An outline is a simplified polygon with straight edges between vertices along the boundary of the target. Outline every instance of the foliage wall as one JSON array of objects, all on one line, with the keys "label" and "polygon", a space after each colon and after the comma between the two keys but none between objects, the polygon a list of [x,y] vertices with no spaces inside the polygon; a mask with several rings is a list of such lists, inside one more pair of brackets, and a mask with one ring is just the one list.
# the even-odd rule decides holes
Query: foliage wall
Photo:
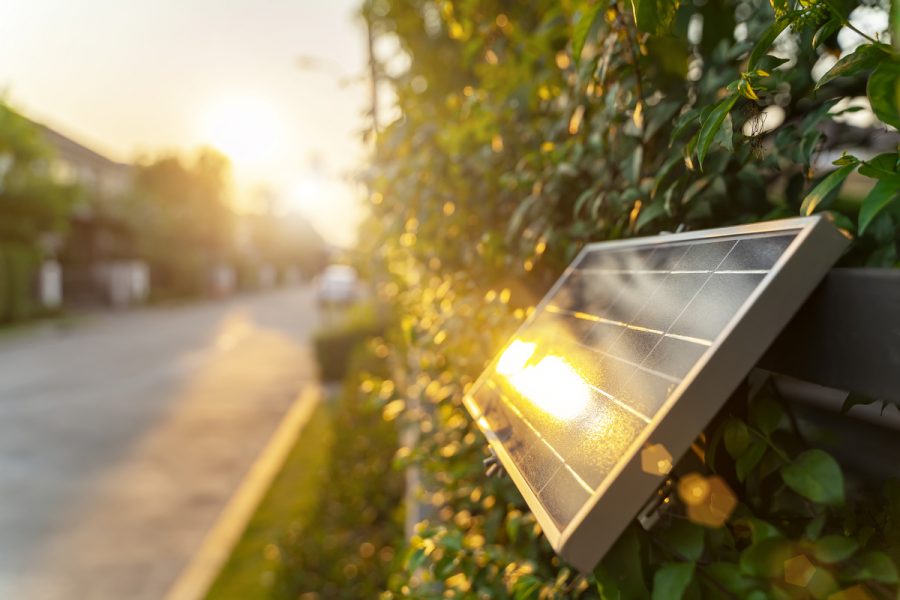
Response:
[{"label": "foliage wall", "polygon": [[[708,436],[706,471],[726,479],[741,503],[726,526],[708,529],[676,515],[648,533],[629,529],[591,577],[579,576],[555,558],[511,482],[484,478],[485,442],[460,404],[462,395],[492,354],[585,242],[823,212],[856,238],[842,264],[896,267],[900,218],[897,127],[900,123],[897,49],[889,44],[887,14],[896,28],[897,11],[880,0],[634,0],[627,2],[543,2],[382,0],[367,2],[362,10],[382,48],[399,47],[399,57],[379,60],[379,76],[393,88],[400,117],[378,134],[372,168],[367,174],[372,214],[362,234],[364,248],[378,255],[381,272],[377,293],[400,309],[402,323],[387,337],[392,377],[369,384],[385,403],[384,416],[418,431],[418,441],[398,453],[397,466],[417,465],[423,478],[419,501],[431,508],[410,544],[407,563],[388,596],[442,597],[765,598],[895,598],[900,547],[900,501],[897,485],[861,486],[826,453],[807,447],[776,394],[765,386]],[[784,560],[801,555],[811,564],[807,587],[786,582]],[[848,16],[877,15],[861,36]]]}]

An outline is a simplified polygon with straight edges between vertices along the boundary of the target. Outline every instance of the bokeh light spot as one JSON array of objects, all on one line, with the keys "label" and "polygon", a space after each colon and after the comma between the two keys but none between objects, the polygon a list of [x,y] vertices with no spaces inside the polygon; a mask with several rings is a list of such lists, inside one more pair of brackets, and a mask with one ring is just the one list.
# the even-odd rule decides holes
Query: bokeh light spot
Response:
[{"label": "bokeh light spot", "polygon": [[805,555],[801,554],[784,562],[784,579],[789,584],[801,587],[806,587],[815,573],[816,568]]},{"label": "bokeh light spot", "polygon": [[647,473],[653,475],[666,475],[671,471],[673,458],[666,448],[661,444],[654,444],[644,448],[641,453],[641,462],[642,470]]}]

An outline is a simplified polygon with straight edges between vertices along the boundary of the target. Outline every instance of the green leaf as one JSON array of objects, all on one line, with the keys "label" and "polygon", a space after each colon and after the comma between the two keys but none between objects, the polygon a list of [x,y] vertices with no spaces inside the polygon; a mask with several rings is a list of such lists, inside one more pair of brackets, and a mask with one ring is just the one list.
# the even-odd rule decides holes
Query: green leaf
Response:
[{"label": "green leaf", "polygon": [[859,164],[859,159],[854,156],[845,154],[839,158],[833,161],[832,165],[839,166],[843,166],[855,164]]},{"label": "green leaf", "polygon": [[726,117],[737,101],[738,95],[735,94],[726,98],[716,105],[702,124],[699,134],[697,146],[697,155],[699,164],[702,170],[702,164],[712,142],[719,130]]},{"label": "green leaf", "polygon": [[756,581],[748,577],[742,573],[738,566],[732,563],[719,562],[708,565],[704,570],[704,573],[709,576],[727,591],[742,598],[749,598],[749,593],[756,586]]},{"label": "green leaf", "polygon": [[644,133],[644,140],[649,140],[658,132],[663,129],[668,130],[672,123],[672,119],[682,106],[680,102],[671,101],[669,102],[662,102],[647,112],[649,112]]},{"label": "green leaf", "polygon": [[667,546],[678,553],[679,557],[687,560],[696,561],[700,559],[704,549],[705,529],[687,521],[679,521],[673,521],[671,526],[660,532],[660,537]]},{"label": "green leaf", "polygon": [[632,0],[634,11],[635,24],[639,30],[646,32],[655,32],[659,23],[655,0]]},{"label": "green leaf", "polygon": [[892,182],[896,188],[900,188],[900,155],[895,152],[893,153],[884,153],[876,156],[860,165],[859,174],[875,179]]},{"label": "green leaf", "polygon": [[574,25],[572,36],[572,47],[573,59],[578,66],[589,33],[605,4],[598,0],[594,3],[584,8]]},{"label": "green leaf", "polygon": [[701,177],[692,183],[685,191],[682,197],[681,202],[682,205],[687,205],[712,182],[712,179],[708,177]]},{"label": "green leaf", "polygon": [[819,538],[826,522],[826,513],[823,512],[809,522],[806,526],[804,531],[804,535],[811,540],[815,540]]},{"label": "green leaf", "polygon": [[410,569],[411,573],[417,570],[423,565],[427,557],[426,553],[424,548],[417,548],[411,552],[406,561],[406,568]]},{"label": "green leaf", "polygon": [[771,46],[774,41],[789,24],[790,20],[786,18],[780,18],[768,27],[753,49],[748,60],[747,70],[752,71],[756,69],[760,60]]},{"label": "green leaf", "polygon": [[741,571],[748,575],[769,578],[782,577],[785,561],[793,557],[796,553],[791,543],[783,538],[770,538],[753,544],[741,553],[739,563]]},{"label": "green leaf", "polygon": [[750,441],[750,435],[745,423],[738,419],[729,419],[725,426],[724,433],[724,442],[727,452],[732,458],[736,459],[742,455],[749,445]]},{"label": "green leaf", "polygon": [[827,564],[832,564],[846,560],[854,554],[859,548],[859,544],[855,539],[841,535],[834,534],[825,536],[815,542],[812,548],[813,556],[820,562]]},{"label": "green leaf", "polygon": [[651,192],[651,197],[656,197],[659,192],[668,188],[669,184],[663,188],[660,187],[666,178],[671,172],[674,167],[680,163],[683,163],[683,158],[676,153],[672,153],[668,160],[662,166],[655,177],[653,188]]},{"label": "green leaf", "polygon": [[814,89],[817,90],[829,82],[838,77],[851,75],[866,70],[873,69],[881,63],[889,59],[889,55],[885,50],[886,46],[879,44],[866,44],[859,47],[852,53],[840,59],[819,79]]},{"label": "green leaf", "polygon": [[757,67],[761,67],[765,70],[771,72],[775,70],[782,65],[790,61],[789,59],[777,57],[770,55],[763,55],[758,62]]},{"label": "green leaf", "polygon": [[644,581],[643,568],[643,561],[641,551],[641,543],[638,530],[634,527],[630,527],[619,539],[602,560],[602,566],[609,578],[624,599],[644,600],[650,597]]},{"label": "green leaf", "polygon": [[637,144],[634,149],[630,158],[626,162],[624,169],[632,183],[636,185],[639,181],[643,163],[643,145]]},{"label": "green leaf", "polygon": [[741,482],[745,481],[747,476],[756,466],[762,458],[766,450],[766,446],[762,441],[754,440],[746,452],[738,458],[735,464],[736,475]]},{"label": "green leaf", "polygon": [[766,393],[762,393],[754,399],[750,407],[750,422],[767,436],[776,430],[783,417],[784,413],[782,407],[771,396]]},{"label": "green leaf", "polygon": [[878,66],[869,78],[867,86],[867,94],[873,111],[881,121],[896,128],[900,129],[900,65],[897,61],[889,60]]},{"label": "green leaf", "polygon": [[525,198],[514,211],[508,225],[507,235],[510,239],[514,239],[519,234],[522,223],[526,215],[539,200],[539,196],[532,194]]},{"label": "green leaf", "polygon": [[655,572],[653,586],[652,600],[680,600],[683,596],[685,591],[692,580],[695,566],[693,562],[687,563],[670,563],[663,566]]},{"label": "green leaf", "polygon": [[864,553],[857,557],[847,569],[842,573],[842,577],[847,580],[854,581],[866,581],[870,580],[889,584],[898,583],[898,572],[896,566],[888,555],[877,551],[870,551]]},{"label": "green leaf", "polygon": [[625,599],[614,578],[602,564],[595,569],[593,573],[597,583],[597,590],[600,596],[601,600],[625,600]]},{"label": "green leaf", "polygon": [[732,119],[730,114],[726,114],[725,118],[721,126],[714,137],[713,144],[714,144],[723,148],[730,152],[734,152],[733,137],[734,133]]},{"label": "green leaf", "polygon": [[595,190],[590,188],[580,194],[575,203],[573,210],[573,215],[577,220],[580,216],[580,214],[586,203],[596,197],[597,194]]},{"label": "green leaf", "polygon": [[862,204],[859,215],[859,234],[862,235],[874,218],[899,197],[900,190],[894,182],[887,180],[882,180],[877,182],[865,199]]},{"label": "green leaf", "polygon": [[807,195],[804,199],[801,205],[801,214],[808,216],[814,213],[817,208],[826,208],[822,203],[826,196],[836,188],[839,187],[849,174],[856,169],[856,164],[852,164],[843,166],[832,172],[817,184]]},{"label": "green leaf", "polygon": [[781,470],[782,478],[787,486],[800,495],[815,502],[830,505],[840,505],[844,503],[845,496],[843,476],[840,468],[836,461],[826,452],[816,449],[804,451]]},{"label": "green leaf", "polygon": [[777,527],[761,519],[753,517],[749,517],[745,521],[751,532],[751,539],[753,543],[758,543],[764,540],[783,537]]},{"label": "green leaf", "polygon": [[694,108],[680,115],[675,119],[674,124],[675,126],[670,136],[669,148],[671,147],[675,140],[679,138],[690,127],[697,124],[699,115],[701,114],[700,109]]},{"label": "green leaf", "polygon": [[665,214],[665,206],[663,201],[659,200],[654,202],[642,210],[635,222],[635,232],[639,232],[643,227],[659,217]]},{"label": "green leaf", "polygon": [[811,45],[814,50],[816,48],[824,42],[842,26],[841,22],[838,16],[834,15],[820,27],[813,36]]},{"label": "green leaf", "polygon": [[839,585],[835,579],[827,569],[823,568],[816,568],[813,573],[811,578],[805,586],[810,595],[815,599],[827,600],[829,598],[833,598],[833,594],[839,590]]},{"label": "green leaf", "polygon": [[541,579],[533,575],[528,574],[520,577],[516,582],[513,588],[513,596],[514,600],[529,600],[538,596],[542,583]]},{"label": "green leaf", "polygon": [[895,51],[900,52],[900,2],[895,0],[889,3],[891,5],[889,18],[891,35]]},{"label": "green leaf", "polygon": [[635,23],[639,30],[645,32],[659,34],[665,33],[670,28],[676,12],[679,6],[679,0],[632,0]]}]

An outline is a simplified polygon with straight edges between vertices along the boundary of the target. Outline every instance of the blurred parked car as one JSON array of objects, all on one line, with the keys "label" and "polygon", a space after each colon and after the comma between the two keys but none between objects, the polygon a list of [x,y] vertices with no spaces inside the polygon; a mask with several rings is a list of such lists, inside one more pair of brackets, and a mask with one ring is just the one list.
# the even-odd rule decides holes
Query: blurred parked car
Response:
[{"label": "blurred parked car", "polygon": [[360,281],[355,269],[345,265],[330,265],[319,275],[316,285],[316,299],[319,305],[325,306],[332,305],[349,305],[355,303],[360,297]]}]

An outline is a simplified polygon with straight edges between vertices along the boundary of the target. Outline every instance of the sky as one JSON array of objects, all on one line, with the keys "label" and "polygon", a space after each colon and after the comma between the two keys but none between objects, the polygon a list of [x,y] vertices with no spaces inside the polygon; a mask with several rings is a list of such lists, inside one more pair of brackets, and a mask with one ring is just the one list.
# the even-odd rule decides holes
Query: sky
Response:
[{"label": "sky", "polygon": [[[23,0],[0,3],[0,89],[15,109],[114,159],[125,162],[171,150],[190,150],[201,145],[213,145],[229,155],[233,164],[236,200],[245,202],[267,188],[278,198],[280,210],[301,211],[329,241],[342,245],[352,244],[362,211],[359,193],[347,178],[366,156],[361,136],[368,100],[365,76],[365,35],[362,23],[355,15],[359,0],[78,0]],[[303,68],[299,57],[314,57]]]}]

